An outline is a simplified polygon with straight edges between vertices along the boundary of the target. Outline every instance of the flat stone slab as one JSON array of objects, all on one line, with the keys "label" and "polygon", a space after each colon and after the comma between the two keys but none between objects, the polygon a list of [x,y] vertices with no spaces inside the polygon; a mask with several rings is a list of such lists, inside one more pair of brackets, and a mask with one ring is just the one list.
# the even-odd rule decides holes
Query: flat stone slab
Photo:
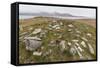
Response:
[{"label": "flat stone slab", "polygon": [[30,50],[31,51],[36,49],[41,46],[42,43],[40,38],[34,37],[25,37],[24,40],[25,38],[25,42],[26,50]]}]

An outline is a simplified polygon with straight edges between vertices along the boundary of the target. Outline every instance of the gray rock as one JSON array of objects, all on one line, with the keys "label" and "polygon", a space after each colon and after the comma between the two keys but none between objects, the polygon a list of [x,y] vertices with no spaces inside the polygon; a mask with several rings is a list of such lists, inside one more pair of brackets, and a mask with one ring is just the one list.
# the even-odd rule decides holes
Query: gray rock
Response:
[{"label": "gray rock", "polygon": [[25,42],[26,50],[32,51],[36,49],[41,46],[42,43],[40,38],[34,37],[25,37],[24,40],[25,38]]}]

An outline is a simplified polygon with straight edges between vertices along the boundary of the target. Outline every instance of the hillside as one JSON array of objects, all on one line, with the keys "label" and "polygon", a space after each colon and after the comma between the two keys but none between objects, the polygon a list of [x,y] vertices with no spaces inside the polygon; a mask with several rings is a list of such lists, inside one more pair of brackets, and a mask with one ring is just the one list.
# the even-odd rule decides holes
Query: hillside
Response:
[{"label": "hillside", "polygon": [[[68,61],[85,60],[91,60],[96,59],[96,28],[86,23],[86,21],[71,20],[63,19],[52,18],[46,17],[35,17],[35,18],[20,20],[19,23],[19,30],[20,28],[19,35],[19,60],[20,64],[28,63],[32,63],[49,62],[53,62],[64,61]],[[25,38],[26,37],[36,37],[42,40],[40,42],[42,43],[41,46],[34,50],[30,50],[32,51],[26,49]]]}]

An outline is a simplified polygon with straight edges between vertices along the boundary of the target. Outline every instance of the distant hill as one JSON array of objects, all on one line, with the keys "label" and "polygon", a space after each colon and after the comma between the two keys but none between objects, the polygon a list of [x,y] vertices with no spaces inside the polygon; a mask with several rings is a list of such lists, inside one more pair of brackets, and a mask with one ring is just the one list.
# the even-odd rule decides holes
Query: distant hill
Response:
[{"label": "distant hill", "polygon": [[48,16],[53,17],[51,16],[56,16],[69,17],[84,17],[82,16],[77,16],[67,13],[62,13],[56,12],[50,13],[46,12],[34,13],[27,13],[23,12],[25,13],[18,13],[21,15],[25,15],[38,16]]}]

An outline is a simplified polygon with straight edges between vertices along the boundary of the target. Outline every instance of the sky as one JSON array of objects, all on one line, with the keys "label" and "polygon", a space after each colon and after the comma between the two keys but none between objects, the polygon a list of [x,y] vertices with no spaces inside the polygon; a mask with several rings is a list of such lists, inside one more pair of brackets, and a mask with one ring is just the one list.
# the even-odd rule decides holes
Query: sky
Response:
[{"label": "sky", "polygon": [[28,5],[20,4],[19,7],[19,13],[33,13],[46,12],[51,13],[56,12],[63,13],[67,13],[77,16],[81,16],[93,18],[96,18],[96,9],[92,8],[84,8],[70,7],[66,7],[52,6],[47,6],[33,5]]}]

